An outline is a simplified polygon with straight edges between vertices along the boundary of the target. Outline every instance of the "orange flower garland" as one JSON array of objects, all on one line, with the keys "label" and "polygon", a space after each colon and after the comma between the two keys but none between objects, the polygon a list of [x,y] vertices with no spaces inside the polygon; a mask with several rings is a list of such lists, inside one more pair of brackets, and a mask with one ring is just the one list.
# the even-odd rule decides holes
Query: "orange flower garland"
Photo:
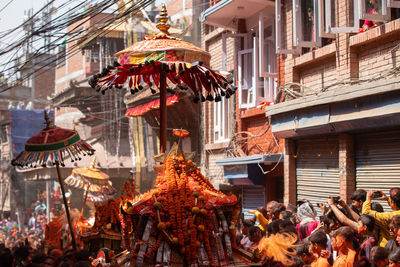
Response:
[{"label": "orange flower garland", "polygon": [[186,130],[182,129],[174,129],[173,131],[173,135],[177,137],[182,138],[189,136],[190,133]]},{"label": "orange flower garland", "polygon": [[[152,216],[156,223],[158,230],[157,241],[155,245],[149,247],[145,257],[150,258],[158,248],[163,239],[169,243],[171,247],[185,256],[185,262],[189,265],[197,261],[198,248],[203,244],[211,266],[216,266],[213,256],[213,249],[211,248],[210,239],[213,239],[212,231],[219,231],[218,227],[210,223],[215,215],[213,203],[224,203],[225,195],[214,188],[210,182],[203,176],[192,161],[186,159],[181,155],[171,155],[166,158],[163,166],[164,168],[157,177],[156,182],[157,189],[144,194],[134,199],[133,204],[123,205],[132,212],[127,213],[131,215],[138,214],[142,214],[143,210]],[[134,257],[137,257],[137,244],[145,241],[139,240],[137,232],[134,234],[137,239],[136,246],[132,249]],[[124,235],[131,234],[124,230]],[[138,217],[131,217],[133,221]],[[236,203],[229,203],[230,206]],[[133,227],[133,230],[138,230]]]}]

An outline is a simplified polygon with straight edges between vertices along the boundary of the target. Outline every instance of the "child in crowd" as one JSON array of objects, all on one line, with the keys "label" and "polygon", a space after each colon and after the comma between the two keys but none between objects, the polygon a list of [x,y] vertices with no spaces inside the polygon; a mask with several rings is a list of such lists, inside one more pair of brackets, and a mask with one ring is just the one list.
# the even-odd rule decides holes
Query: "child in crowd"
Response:
[{"label": "child in crowd", "polygon": [[379,267],[386,267],[388,263],[388,257],[389,253],[388,252],[385,248],[377,246],[374,246],[371,251],[371,255],[370,259],[374,266]]},{"label": "child in crowd", "polygon": [[331,266],[326,258],[322,256],[322,251],[326,250],[327,244],[327,237],[324,231],[322,230],[317,230],[312,233],[309,237],[310,244],[309,246],[309,250],[310,254],[313,254],[315,259],[314,260],[311,264],[311,267],[329,267]]}]

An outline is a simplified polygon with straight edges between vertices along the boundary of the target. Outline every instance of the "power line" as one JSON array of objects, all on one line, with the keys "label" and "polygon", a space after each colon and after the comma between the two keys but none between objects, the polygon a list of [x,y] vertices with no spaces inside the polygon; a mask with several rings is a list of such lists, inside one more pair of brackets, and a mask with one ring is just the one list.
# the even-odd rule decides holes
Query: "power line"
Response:
[{"label": "power line", "polygon": [[10,4],[15,0],[10,0],[4,7],[0,9],[0,13],[6,8],[7,8],[9,4]]},{"label": "power line", "polygon": [[[89,19],[100,13],[102,11],[113,5],[113,3],[105,5],[108,1],[104,1],[99,4],[102,4],[90,9],[89,12],[84,12],[81,14],[76,14],[78,15],[71,14],[74,10],[80,7],[85,4],[89,4],[91,1],[88,2],[83,2],[80,4],[69,10],[56,19],[60,20],[62,21],[57,24],[46,30],[41,27],[32,32],[29,36],[25,36],[18,44],[20,45],[15,45],[11,48],[6,51],[0,52],[0,55],[5,54],[11,51],[17,47],[21,48],[24,43],[31,38],[38,35],[61,28],[78,21],[84,18],[89,18],[77,26],[83,25],[81,24],[85,23]],[[47,48],[55,42],[59,41],[67,36],[70,33],[66,32],[48,45],[48,47],[44,46],[37,49],[39,53],[39,51]],[[12,59],[10,59],[7,63],[2,65],[8,65]],[[96,12],[98,8],[102,10],[100,12]],[[51,24],[55,24],[53,19]],[[66,5],[65,2],[61,7]],[[58,19],[61,17],[65,17],[66,18]],[[12,67],[8,69],[6,70],[12,69]],[[100,8],[103,6],[103,9]]]},{"label": "power line", "polygon": [[[76,31],[77,28],[96,15],[100,13],[106,9],[108,7],[112,5],[113,4],[106,6],[98,12],[95,13],[88,17],[88,14],[84,14],[87,19],[83,21],[71,30],[66,34],[64,35],[70,35],[69,39],[66,40],[67,42],[74,41],[76,36],[80,35],[81,32],[80,31]],[[106,27],[114,21],[114,20],[113,16],[112,18],[106,20],[107,24],[103,27],[98,30],[102,30],[102,28]],[[64,36],[58,38],[54,41],[52,43],[53,46],[55,41],[56,42],[63,38]],[[102,20],[106,19],[108,17],[112,16],[114,12],[110,14],[109,14],[104,18]],[[78,47],[75,45],[70,48],[74,48]],[[38,49],[39,50],[43,49],[43,47]],[[56,45],[54,46],[58,46],[60,45]],[[119,19],[118,16],[117,19]],[[89,27],[88,31],[90,29]],[[38,54],[40,53],[35,53]],[[72,35],[71,33],[72,31]]]},{"label": "power line", "polygon": [[[116,19],[120,19],[126,16],[130,13],[133,12],[137,12],[141,7],[145,7],[149,5],[149,4],[154,1],[146,0],[148,1],[143,1],[139,2],[139,5],[134,5],[123,12],[122,15],[118,15]],[[113,18],[106,20],[107,23],[100,28],[95,31],[95,33],[98,32],[102,32],[100,31],[106,32],[103,30],[114,22],[114,18]],[[80,51],[75,48],[79,47],[77,45],[73,45],[69,55],[73,55]],[[67,42],[75,41],[74,37],[78,36],[81,32],[76,31]],[[40,70],[54,63],[57,59],[56,59],[36,70],[36,71]],[[108,7],[112,5],[109,5],[104,8],[90,17],[88,19],[100,13],[106,9]],[[38,52],[36,52],[33,57],[32,57],[28,60],[27,61],[32,60],[36,56],[40,56]],[[26,64],[26,61],[25,63],[25,64],[14,72],[13,75],[15,74],[23,68]],[[11,88],[11,87],[2,90],[1,92],[5,91]],[[40,62],[37,63],[41,63],[48,60],[46,59],[45,59]],[[112,16],[114,12],[105,17],[107,17]],[[116,27],[120,24],[124,22],[122,20],[118,25],[114,26]],[[29,74],[25,76],[28,77],[33,74]],[[80,26],[74,27],[74,31],[75,29]],[[82,25],[85,21],[78,25]],[[60,38],[57,39],[61,39],[61,36]],[[54,40],[53,43],[55,42]]]},{"label": "power line", "polygon": [[[68,34],[71,35],[69,39],[65,41],[73,41],[75,37],[79,35],[81,33],[79,32],[74,32],[72,36],[70,33],[68,33],[63,35],[59,37],[55,40],[50,43],[49,45],[55,47],[60,46],[58,45],[60,44],[56,45],[54,43],[59,41],[68,35]],[[42,47],[38,49],[37,50],[25,63],[34,59],[37,57],[41,56],[41,55],[40,51],[44,49],[46,47]],[[79,24],[77,25],[78,27],[87,21],[87,20],[103,11],[103,9],[99,12],[95,13],[88,17],[88,19],[83,21]],[[23,66],[16,70],[13,74],[13,75],[17,72],[22,68],[25,66],[23,64]],[[46,59],[45,59],[40,62],[36,62],[38,63],[42,63],[48,60]],[[12,69],[13,68],[9,68],[8,70]],[[106,9],[108,7],[107,5]],[[72,48],[74,48],[73,46]],[[51,63],[53,63],[52,61]]]}]

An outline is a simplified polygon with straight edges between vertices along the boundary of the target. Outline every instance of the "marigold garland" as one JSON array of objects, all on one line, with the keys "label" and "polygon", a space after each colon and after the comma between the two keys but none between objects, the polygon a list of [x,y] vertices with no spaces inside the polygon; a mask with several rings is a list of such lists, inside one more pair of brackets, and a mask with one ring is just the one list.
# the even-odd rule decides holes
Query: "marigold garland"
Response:
[{"label": "marigold garland", "polygon": [[[163,166],[164,170],[157,176],[156,183],[157,189],[153,189],[142,195],[135,197],[130,201],[125,201],[123,208],[127,214],[121,218],[127,223],[123,229],[124,236],[131,236],[136,236],[136,243],[132,250],[134,259],[137,257],[138,244],[147,242],[140,240],[136,232],[133,235],[132,231],[137,231],[132,215],[148,213],[156,221],[155,225],[158,229],[158,236],[156,244],[147,250],[144,258],[150,258],[159,247],[162,241],[168,242],[171,248],[175,249],[184,255],[186,261],[189,265],[197,261],[197,252],[199,247],[203,244],[211,266],[216,266],[213,259],[213,251],[210,241],[212,237],[212,231],[217,228],[211,223],[215,215],[214,206],[209,204],[216,200],[216,205],[233,205],[237,202],[235,198],[230,202],[224,202],[226,195],[215,189],[212,185],[200,172],[192,161],[186,159],[181,155],[169,155],[166,159]],[[131,217],[131,222],[126,218]],[[125,237],[125,241],[130,239]]]}]

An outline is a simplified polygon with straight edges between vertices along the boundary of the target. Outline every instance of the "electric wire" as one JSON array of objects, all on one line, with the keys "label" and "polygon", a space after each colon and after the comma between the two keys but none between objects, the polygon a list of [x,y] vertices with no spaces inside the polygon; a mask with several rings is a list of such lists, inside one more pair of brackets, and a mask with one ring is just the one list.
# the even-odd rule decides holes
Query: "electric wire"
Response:
[{"label": "electric wire", "polygon": [[0,14],[5,8],[9,7],[7,6],[9,5],[15,0],[10,0],[4,7],[0,9]]},{"label": "electric wire", "polygon": [[[126,16],[130,13],[137,13],[140,8],[141,7],[145,7],[152,3],[153,1],[148,0],[146,1],[142,1],[138,3],[142,4],[139,7],[134,5],[126,10],[121,14],[118,15],[116,19],[120,19]],[[111,24],[112,24],[115,19],[116,18],[111,18],[107,20],[106,19],[106,24],[99,28],[94,32],[105,32],[104,28],[106,28]],[[72,56],[77,53],[80,52],[79,48],[80,47],[76,44],[71,47],[71,52],[70,50],[68,54],[66,54],[66,59],[68,56]],[[56,62],[57,58],[46,64],[38,69],[36,71],[40,70]],[[81,33],[82,32],[75,32],[67,42],[71,42],[75,40],[76,39],[72,39]],[[1,92],[3,92],[13,87],[11,86],[9,87],[4,89],[0,91]],[[125,21],[121,20],[120,24],[115,25],[114,28],[118,27],[118,26]],[[28,77],[33,74],[27,74],[26,77],[21,77],[21,79],[27,78]],[[18,72],[19,70],[23,68],[19,68],[15,70],[14,74]],[[107,16],[108,17],[112,15],[114,14],[112,13]],[[25,66],[26,64],[29,60],[27,60],[24,65]],[[43,62],[48,60],[44,59],[44,60],[41,61]],[[104,10],[102,10],[98,13],[100,13]],[[36,55],[40,53],[35,53]],[[41,63],[41,62],[38,62],[38,64]],[[77,28],[76,26],[74,29]],[[116,12],[119,10],[115,11]]]}]

